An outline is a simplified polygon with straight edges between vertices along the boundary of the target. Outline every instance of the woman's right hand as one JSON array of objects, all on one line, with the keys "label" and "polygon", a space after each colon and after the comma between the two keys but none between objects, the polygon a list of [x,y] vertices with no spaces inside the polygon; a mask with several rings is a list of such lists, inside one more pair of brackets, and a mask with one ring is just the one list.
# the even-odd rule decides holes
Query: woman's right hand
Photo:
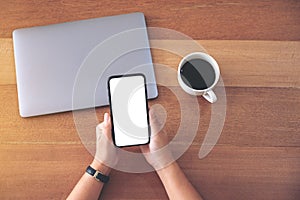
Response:
[{"label": "woman's right hand", "polygon": [[162,125],[157,116],[155,115],[154,111],[155,110],[150,108],[149,113],[150,117],[151,135],[150,143],[147,145],[141,145],[140,148],[146,159],[149,164],[156,170],[162,169],[170,164],[175,161],[173,160],[172,154],[168,146],[169,143],[167,135],[162,129]]}]

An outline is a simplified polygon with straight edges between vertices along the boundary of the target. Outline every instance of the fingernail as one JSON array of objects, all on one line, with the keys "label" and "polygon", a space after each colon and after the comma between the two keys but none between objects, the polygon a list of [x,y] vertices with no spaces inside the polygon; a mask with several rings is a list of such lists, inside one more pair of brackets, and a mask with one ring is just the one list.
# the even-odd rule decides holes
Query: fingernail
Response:
[{"label": "fingernail", "polygon": [[108,122],[108,113],[105,113],[104,116],[104,122],[106,126]]}]

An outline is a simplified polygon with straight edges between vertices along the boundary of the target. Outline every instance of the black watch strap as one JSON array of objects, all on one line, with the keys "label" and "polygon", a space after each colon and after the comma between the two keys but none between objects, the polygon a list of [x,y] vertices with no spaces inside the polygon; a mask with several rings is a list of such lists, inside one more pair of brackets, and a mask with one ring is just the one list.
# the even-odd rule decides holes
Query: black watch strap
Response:
[{"label": "black watch strap", "polygon": [[87,173],[94,177],[97,181],[102,181],[100,182],[107,183],[109,180],[109,176],[107,176],[103,174],[99,171],[96,170],[90,166],[88,166],[86,170],[86,174]]}]

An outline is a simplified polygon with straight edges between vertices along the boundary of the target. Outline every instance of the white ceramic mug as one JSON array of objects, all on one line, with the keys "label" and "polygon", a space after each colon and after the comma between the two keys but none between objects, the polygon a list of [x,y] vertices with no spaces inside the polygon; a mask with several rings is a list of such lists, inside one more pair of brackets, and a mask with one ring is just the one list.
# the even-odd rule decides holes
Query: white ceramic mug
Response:
[{"label": "white ceramic mug", "polygon": [[[189,94],[194,95],[202,95],[205,99],[211,103],[212,103],[216,102],[217,98],[215,94],[212,89],[215,87],[219,79],[220,75],[220,70],[218,65],[215,59],[209,55],[205,53],[201,52],[194,52],[185,56],[180,62],[178,68],[178,73],[177,71],[179,85],[181,86],[183,90]],[[182,79],[180,72],[184,64],[193,59],[200,59],[205,61],[209,63],[213,69],[215,75],[215,79],[212,85],[211,85],[207,88],[200,90],[199,90],[192,88],[185,83]]]}]

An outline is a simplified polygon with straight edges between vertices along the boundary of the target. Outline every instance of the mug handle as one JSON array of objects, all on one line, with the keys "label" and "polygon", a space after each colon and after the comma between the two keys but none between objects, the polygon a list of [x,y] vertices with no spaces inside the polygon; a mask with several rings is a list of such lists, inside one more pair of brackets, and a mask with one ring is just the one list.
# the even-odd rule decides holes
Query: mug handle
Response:
[{"label": "mug handle", "polygon": [[210,90],[204,94],[203,95],[204,98],[211,103],[213,103],[217,101],[217,98],[215,94],[212,90]]}]

